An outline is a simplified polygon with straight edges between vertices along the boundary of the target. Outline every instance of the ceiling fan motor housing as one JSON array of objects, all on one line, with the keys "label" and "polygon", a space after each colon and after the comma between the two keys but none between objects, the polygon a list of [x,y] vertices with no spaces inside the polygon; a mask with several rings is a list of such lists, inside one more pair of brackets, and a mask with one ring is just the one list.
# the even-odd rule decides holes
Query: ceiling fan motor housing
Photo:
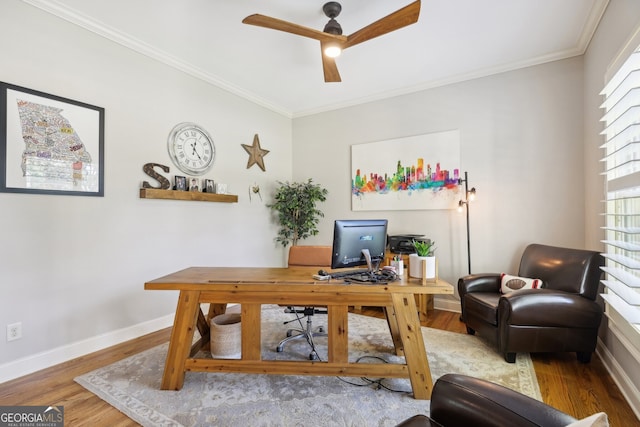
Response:
[{"label": "ceiling fan motor housing", "polygon": [[337,2],[327,2],[323,7],[323,11],[327,17],[331,18],[331,19],[335,18],[340,14],[341,10],[341,5]]},{"label": "ceiling fan motor housing", "polygon": [[342,30],[341,25],[334,19],[339,15],[341,11],[341,5],[336,2],[327,2],[323,7],[323,11],[326,16],[330,18],[329,22],[325,26],[323,30],[326,33],[337,35],[342,35]]}]

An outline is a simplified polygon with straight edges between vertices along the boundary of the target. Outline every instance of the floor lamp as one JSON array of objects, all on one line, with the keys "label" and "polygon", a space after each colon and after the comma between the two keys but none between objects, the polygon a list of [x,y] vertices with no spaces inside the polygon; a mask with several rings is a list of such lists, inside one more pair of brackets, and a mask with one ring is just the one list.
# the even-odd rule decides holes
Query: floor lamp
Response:
[{"label": "floor lamp", "polygon": [[462,212],[464,208],[466,211],[466,221],[467,243],[468,269],[468,274],[471,274],[471,265],[470,242],[470,235],[469,212],[469,203],[475,199],[476,191],[475,187],[472,187],[469,191],[468,184],[468,174],[466,171],[464,174],[464,179],[459,179],[459,186],[464,182],[465,190],[465,196],[464,200],[460,200],[458,204],[458,212]]}]

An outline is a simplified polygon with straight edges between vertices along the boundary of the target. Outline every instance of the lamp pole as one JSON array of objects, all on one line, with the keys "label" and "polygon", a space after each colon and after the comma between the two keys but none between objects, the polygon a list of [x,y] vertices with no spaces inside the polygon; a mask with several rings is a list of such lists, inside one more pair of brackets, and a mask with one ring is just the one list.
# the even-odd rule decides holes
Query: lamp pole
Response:
[{"label": "lamp pole", "polygon": [[468,274],[471,274],[471,265],[470,242],[470,234],[469,205],[476,192],[475,187],[469,190],[468,185],[468,174],[465,170],[464,175],[464,179],[459,179],[459,183],[464,181],[465,187],[465,199],[459,201],[458,206],[459,211],[461,211],[463,205],[465,205],[466,213],[466,221],[467,243],[468,270]]},{"label": "lamp pole", "polygon": [[466,221],[467,243],[468,267],[468,274],[471,274],[471,270],[470,239],[470,230],[469,203],[468,180],[468,174],[465,170],[465,188],[466,210]]}]

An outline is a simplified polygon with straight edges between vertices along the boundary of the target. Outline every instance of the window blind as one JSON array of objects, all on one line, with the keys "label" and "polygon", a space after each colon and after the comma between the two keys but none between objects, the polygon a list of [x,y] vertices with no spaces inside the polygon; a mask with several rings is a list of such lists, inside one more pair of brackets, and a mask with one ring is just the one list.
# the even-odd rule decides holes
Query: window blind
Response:
[{"label": "window blind", "polygon": [[605,112],[603,118],[605,143],[600,147],[604,149],[604,172],[606,193],[605,208],[605,252],[606,266],[602,268],[606,274],[602,282],[606,289],[602,296],[607,304],[607,312],[612,309],[633,326],[635,332],[640,333],[640,48],[636,48],[610,79],[601,93],[605,97],[601,107]]}]

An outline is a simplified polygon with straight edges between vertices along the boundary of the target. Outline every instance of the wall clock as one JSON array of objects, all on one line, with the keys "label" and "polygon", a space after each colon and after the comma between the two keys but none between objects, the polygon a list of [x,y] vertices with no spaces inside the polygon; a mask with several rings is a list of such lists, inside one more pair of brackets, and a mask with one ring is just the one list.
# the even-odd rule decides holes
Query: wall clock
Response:
[{"label": "wall clock", "polygon": [[184,122],[175,126],[171,131],[168,138],[168,151],[172,161],[183,172],[190,175],[202,175],[208,171],[212,166],[215,158],[215,149],[213,140],[207,131],[203,128],[194,123]]}]

